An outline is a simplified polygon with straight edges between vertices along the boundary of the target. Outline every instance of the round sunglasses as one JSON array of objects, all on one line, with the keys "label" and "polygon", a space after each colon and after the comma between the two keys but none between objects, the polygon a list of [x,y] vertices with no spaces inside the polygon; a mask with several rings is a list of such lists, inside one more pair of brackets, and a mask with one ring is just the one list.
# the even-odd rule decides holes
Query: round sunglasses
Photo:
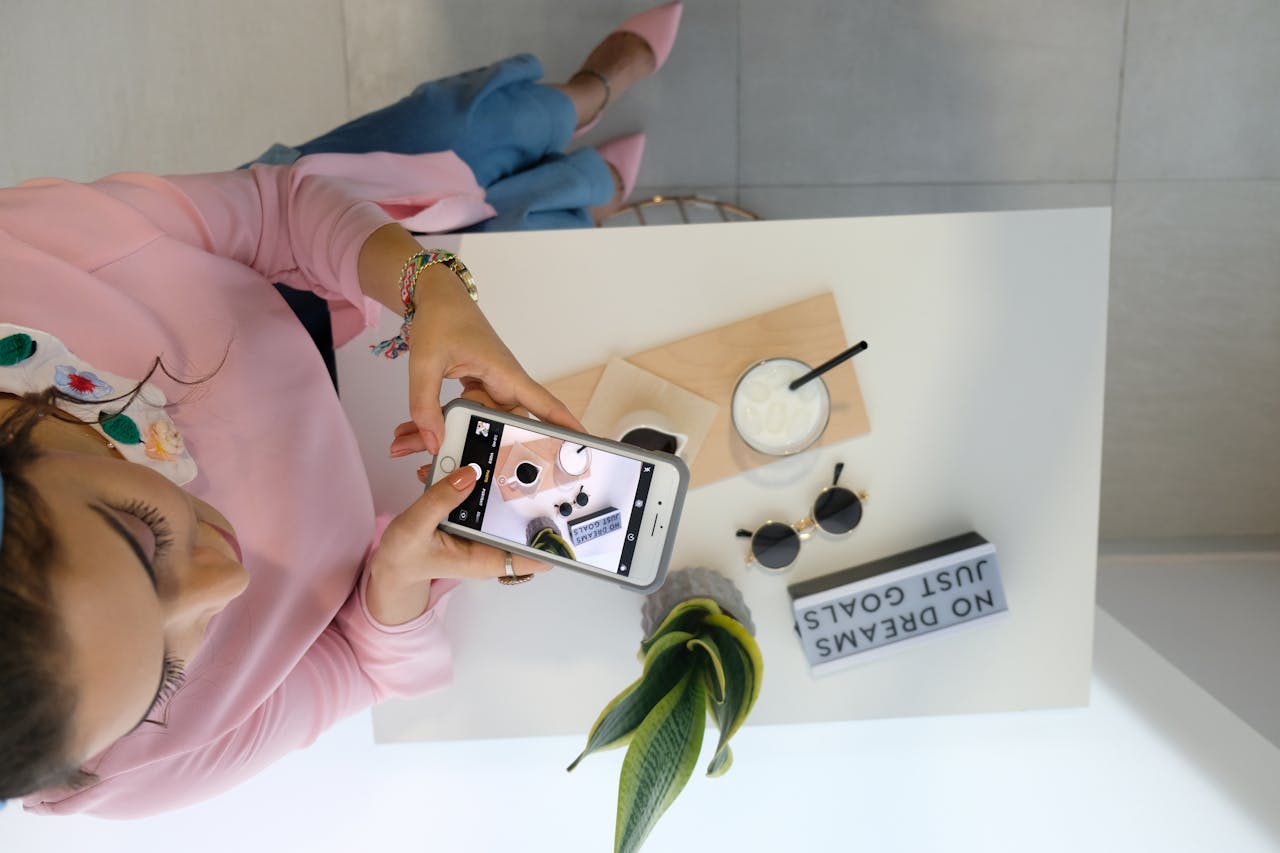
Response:
[{"label": "round sunglasses", "polygon": [[809,516],[793,524],[767,520],[754,531],[743,529],[737,530],[737,536],[752,540],[746,559],[747,564],[757,563],[763,567],[774,571],[788,568],[798,556],[801,544],[817,528],[834,535],[848,534],[861,522],[866,492],[856,493],[847,488],[837,485],[844,466],[839,462],[835,468],[832,484],[821,491],[815,499]]},{"label": "round sunglasses", "polygon": [[574,503],[579,507],[585,507],[589,502],[589,497],[585,492],[584,488],[580,486],[579,491],[571,501],[564,501],[557,504],[557,509],[560,515],[566,517],[570,516],[574,510]]}]

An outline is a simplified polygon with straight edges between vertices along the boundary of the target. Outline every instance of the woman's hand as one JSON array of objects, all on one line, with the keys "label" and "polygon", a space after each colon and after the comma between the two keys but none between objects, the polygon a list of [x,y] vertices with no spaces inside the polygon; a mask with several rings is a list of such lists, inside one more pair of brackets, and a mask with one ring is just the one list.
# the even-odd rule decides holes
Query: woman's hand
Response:
[{"label": "woman's hand", "polygon": [[[366,602],[372,616],[385,626],[403,624],[419,616],[430,604],[430,581],[439,578],[495,578],[505,575],[504,551],[448,535],[437,527],[473,490],[477,481],[476,467],[466,466],[452,473],[428,489],[387,527],[370,565],[370,578],[366,591]],[[550,565],[513,554],[513,569],[518,574],[542,573],[550,569]]]},{"label": "woman's hand", "polygon": [[464,387],[464,396],[490,406],[511,411],[523,409],[542,420],[578,431],[585,429],[562,402],[526,373],[467,293],[455,274],[439,264],[421,272],[416,292],[417,309],[411,332],[409,359],[409,393],[411,422],[404,423],[396,431],[390,454],[398,456],[422,450],[437,453],[443,433],[443,419],[439,402],[440,389],[445,378],[458,379]]},{"label": "woman's hand", "polygon": [[[584,428],[562,402],[527,375],[508,348],[504,345],[456,275],[438,263],[420,271],[415,290],[415,317],[411,327],[409,361],[409,409],[411,420],[397,427],[390,451],[395,457],[425,450],[437,454],[443,432],[443,416],[438,400],[444,378],[460,379],[469,398],[508,411],[525,410],[544,421],[580,431]],[[404,311],[398,292],[398,278],[405,262],[423,247],[401,226],[392,223],[374,232],[361,248],[358,273],[363,291],[397,313]]]}]

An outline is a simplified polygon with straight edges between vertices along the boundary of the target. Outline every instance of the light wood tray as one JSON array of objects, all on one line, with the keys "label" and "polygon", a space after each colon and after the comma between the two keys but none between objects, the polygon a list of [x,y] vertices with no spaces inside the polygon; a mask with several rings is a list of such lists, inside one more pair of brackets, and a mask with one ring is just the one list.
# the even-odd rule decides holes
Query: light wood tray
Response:
[{"label": "light wood tray", "polygon": [[[629,362],[720,405],[719,413],[691,469],[691,487],[707,484],[770,463],[778,458],[754,452],[737,437],[730,418],[730,398],[738,378],[749,366],[766,357],[788,356],[815,366],[845,349],[848,345],[833,295],[824,294],[625,358]],[[870,432],[870,426],[854,367],[855,358],[823,374],[833,403],[828,427],[815,446],[823,446]],[[580,417],[585,409],[604,370],[603,365],[549,382],[546,386]]]}]

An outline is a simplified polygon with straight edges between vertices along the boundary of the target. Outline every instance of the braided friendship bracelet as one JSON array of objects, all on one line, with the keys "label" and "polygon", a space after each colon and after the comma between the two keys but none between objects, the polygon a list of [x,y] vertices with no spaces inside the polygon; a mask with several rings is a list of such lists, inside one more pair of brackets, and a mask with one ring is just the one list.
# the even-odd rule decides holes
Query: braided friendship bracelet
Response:
[{"label": "braided friendship bracelet", "polygon": [[399,281],[400,296],[404,307],[404,315],[402,324],[397,334],[391,338],[370,346],[371,354],[395,360],[401,353],[409,352],[410,329],[416,310],[414,298],[418,277],[422,270],[434,264],[448,262],[456,257],[451,253],[437,248],[416,254],[407,261],[402,269]]}]

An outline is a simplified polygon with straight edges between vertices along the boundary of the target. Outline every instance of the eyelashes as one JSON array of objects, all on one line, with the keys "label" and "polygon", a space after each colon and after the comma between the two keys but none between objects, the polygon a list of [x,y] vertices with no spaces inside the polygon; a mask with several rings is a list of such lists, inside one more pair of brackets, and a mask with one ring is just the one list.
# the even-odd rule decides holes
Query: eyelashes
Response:
[{"label": "eyelashes", "polygon": [[164,515],[156,508],[139,500],[134,500],[117,508],[122,511],[135,516],[149,527],[155,540],[155,551],[153,558],[158,560],[167,554],[174,542],[172,529]]},{"label": "eyelashes", "polygon": [[153,705],[147,712],[146,721],[163,725],[162,721],[149,719],[150,717],[160,709],[185,682],[186,678],[183,661],[166,653],[164,661],[163,675],[160,690]]},{"label": "eyelashes", "polygon": [[175,690],[185,682],[184,662],[174,657],[166,654],[164,662],[164,672],[160,692],[157,697],[156,706],[162,704],[170,698]]},{"label": "eyelashes", "polygon": [[[164,514],[154,506],[141,500],[136,499],[114,507],[119,511],[132,515],[147,525],[153,535],[154,545],[153,562],[157,562],[167,555],[175,542],[172,528]],[[164,726],[165,720],[152,718],[186,681],[185,665],[183,661],[166,651],[163,663],[162,677],[159,690],[143,721]]]}]

